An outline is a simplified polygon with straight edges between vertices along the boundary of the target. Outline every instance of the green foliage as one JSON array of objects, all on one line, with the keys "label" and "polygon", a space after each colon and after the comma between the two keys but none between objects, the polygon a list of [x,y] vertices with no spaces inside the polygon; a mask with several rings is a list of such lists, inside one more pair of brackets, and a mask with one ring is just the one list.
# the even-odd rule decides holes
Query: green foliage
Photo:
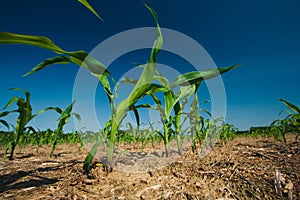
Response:
[{"label": "green foliage", "polygon": [[293,104],[285,100],[281,99],[278,100],[280,101],[288,108],[287,113],[289,113],[289,115],[284,119],[278,119],[273,122],[272,123],[270,126],[273,135],[275,139],[283,139],[286,144],[286,134],[289,133],[295,133],[300,134],[300,108]]},{"label": "green foliage", "polygon": [[[109,88],[109,92],[111,95],[110,101],[111,103],[112,114],[110,118],[110,122],[108,127],[105,127],[110,129],[109,134],[108,148],[107,153],[108,161],[108,165],[111,169],[113,166],[113,158],[114,146],[117,139],[116,135],[117,135],[120,125],[122,121],[126,116],[129,110],[135,110],[135,104],[150,91],[154,88],[152,81],[153,81],[156,68],[156,64],[157,56],[162,46],[163,41],[160,28],[158,22],[157,15],[154,10],[145,4],[146,7],[150,12],[154,18],[157,28],[157,36],[152,48],[147,64],[145,65],[142,73],[128,97],[119,103],[119,105],[114,110],[113,101],[113,96],[111,92],[109,84],[107,84],[107,88]],[[91,161],[95,154],[98,147],[102,142],[98,141],[93,146],[85,160],[84,169],[88,170],[91,165]]]},{"label": "green foliage", "polygon": [[25,99],[21,97],[13,97],[6,105],[3,109],[3,110],[9,108],[7,107],[11,106],[15,101],[18,108],[17,110],[7,111],[7,114],[12,113],[18,113],[18,116],[15,127],[15,134],[13,140],[12,140],[7,144],[11,146],[10,155],[9,159],[12,161],[15,148],[19,143],[19,141],[21,137],[27,129],[34,131],[34,127],[27,127],[27,124],[35,117],[40,114],[44,112],[46,110],[41,110],[37,113],[36,114],[32,114],[32,109],[30,101],[30,93],[26,90],[25,90],[18,88],[13,88],[10,90],[19,90],[24,91],[26,97]]},{"label": "green foliage", "polygon": [[77,0],[81,3],[88,9],[96,16],[101,20],[103,21],[103,20],[94,9],[88,2],[87,0]]},{"label": "green foliage", "polygon": [[[9,129],[9,125],[8,122],[4,121],[6,120],[0,119],[0,123],[6,127],[8,129]],[[10,112],[0,112],[0,118],[7,116],[9,113]]]},{"label": "green foliage", "polygon": [[56,130],[53,132],[52,137],[52,143],[53,141],[52,149],[50,155],[51,157],[57,147],[59,140],[58,142],[58,137],[61,137],[63,134],[63,127],[67,124],[69,120],[72,115],[76,117],[79,121],[81,120],[80,115],[76,113],[72,113],[73,106],[75,102],[74,101],[64,110],[59,109],[61,108],[55,107],[49,107],[45,109],[48,110],[55,110],[60,116],[58,120],[58,124]]},{"label": "green foliage", "polygon": [[235,138],[235,134],[237,130],[236,126],[235,128],[234,125],[226,123],[226,124],[223,125],[221,131],[220,137],[221,141],[223,141],[225,143],[229,140],[233,140]]},{"label": "green foliage", "polygon": [[[219,133],[220,127],[218,124],[219,120],[211,120],[203,118],[200,113],[197,91],[202,81],[210,79],[227,72],[237,67],[236,65],[224,68],[212,69],[201,72],[197,71],[180,74],[172,83],[156,69],[157,57],[163,45],[163,39],[156,12],[146,4],[145,5],[153,17],[156,24],[157,33],[147,62],[143,67],[142,75],[136,80],[125,78],[120,82],[134,84],[134,88],[127,97],[116,106],[114,98],[117,94],[113,94],[109,80],[109,77],[114,83],[114,80],[107,68],[100,62],[92,57],[86,51],[66,51],[64,50],[47,37],[41,36],[26,35],[4,32],[0,32],[0,44],[18,44],[34,46],[49,50],[58,55],[48,58],[42,61],[23,76],[30,75],[54,64],[62,64],[73,63],[90,71],[92,75],[98,79],[109,101],[111,112],[111,116],[104,129],[96,134],[88,132],[80,135],[84,140],[96,141],[86,157],[83,168],[87,171],[91,168],[93,159],[100,145],[105,145],[107,151],[108,169],[111,170],[114,164],[113,160],[116,143],[126,142],[136,144],[141,141],[143,149],[150,140],[153,147],[155,142],[164,141],[166,156],[168,156],[168,149],[171,141],[175,138],[178,146],[178,152],[181,153],[182,142],[184,138],[189,136],[187,129],[182,131],[184,122],[189,119],[191,126],[191,134],[194,148],[197,140],[200,144],[203,140],[209,140],[211,146],[215,137]],[[15,112],[20,113],[16,124],[11,147],[11,159],[13,154],[14,149],[17,144],[24,144],[33,143],[39,146],[46,144],[52,144],[51,156],[60,142],[73,143],[78,141],[79,133],[75,132],[67,135],[63,133],[63,128],[72,115],[79,118],[78,114],[72,113],[72,109],[74,102],[64,110],[56,107],[49,107],[34,115],[31,114],[30,96],[29,92],[25,91],[26,99],[14,97],[6,104],[5,109],[17,101],[18,110],[8,111],[0,113],[0,118],[4,117],[10,113]],[[154,130],[152,123],[148,129],[144,129],[140,130],[140,118],[138,109],[143,108],[154,108],[147,104],[137,104],[144,96],[151,96],[160,114],[162,129]],[[33,127],[27,127],[26,125],[32,118],[46,110],[54,110],[60,114],[57,127],[54,131],[48,130],[44,132],[39,131],[35,131]],[[130,110],[133,112],[136,118],[137,126],[136,130],[131,124],[128,124],[129,131],[119,130],[123,120]],[[221,139],[226,140],[231,137],[233,127],[227,125],[223,127],[223,134]],[[77,0],[82,4],[101,20],[101,18],[87,0]],[[192,95],[195,95],[190,108],[190,113],[183,112],[185,106]],[[7,127],[9,127],[6,121],[0,119],[0,123]],[[158,98],[158,93],[163,93],[163,99]],[[182,120],[182,114],[186,114],[187,117]],[[153,83],[157,80],[159,84]],[[201,110],[209,114],[209,112]]]}]

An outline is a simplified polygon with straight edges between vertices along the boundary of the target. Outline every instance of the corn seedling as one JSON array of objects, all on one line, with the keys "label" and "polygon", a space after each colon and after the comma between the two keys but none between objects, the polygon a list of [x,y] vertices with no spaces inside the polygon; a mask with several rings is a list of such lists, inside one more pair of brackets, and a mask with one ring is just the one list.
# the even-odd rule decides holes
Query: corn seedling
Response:
[{"label": "corn seedling", "polygon": [[[30,102],[30,94],[28,91],[18,88],[12,88],[12,90],[23,90],[25,94],[26,98],[25,99],[21,97],[13,97],[7,104],[3,109],[5,109],[12,105],[15,101],[18,108],[17,110],[9,111],[7,112],[12,113],[17,113],[19,114],[15,127],[15,133],[14,138],[11,142],[10,144],[11,146],[10,155],[9,159],[12,161],[15,148],[19,143],[20,138],[26,130],[26,125],[35,117],[40,114],[44,112],[46,110],[41,110],[36,114],[32,114],[32,110]],[[33,130],[33,128],[29,126],[29,129]]]},{"label": "corn seedling", "polygon": [[235,132],[237,131],[237,128],[234,127],[234,125],[226,123],[227,124],[224,124],[221,128],[220,138],[223,143],[224,141],[225,145],[228,140],[233,140],[235,136]]},{"label": "corn seedling", "polygon": [[[120,102],[116,109],[112,106],[112,115],[110,119],[110,125],[109,123],[110,130],[108,140],[107,155],[108,163],[107,161],[108,167],[108,171],[111,171],[113,167],[113,155],[115,147],[114,147],[116,140],[119,127],[122,121],[126,117],[128,110],[134,110],[136,103],[150,91],[153,87],[152,80],[153,82],[154,75],[156,68],[156,64],[157,56],[162,46],[163,41],[160,29],[158,22],[158,17],[154,10],[145,4],[146,7],[150,12],[154,18],[157,28],[157,36],[155,40],[147,63],[144,67],[143,71],[135,86],[127,98]],[[84,169],[89,170],[91,165],[91,161],[96,153],[97,149],[102,142],[101,139],[93,146],[85,160]],[[113,97],[111,100],[113,101]]]},{"label": "corn seedling", "polygon": [[57,107],[49,107],[45,109],[48,110],[55,110],[60,116],[58,120],[58,124],[56,129],[53,133],[52,138],[52,142],[53,142],[51,151],[50,156],[53,156],[53,154],[58,144],[58,138],[62,137],[63,133],[63,127],[67,124],[69,120],[72,115],[75,116],[80,122],[80,118],[79,114],[75,113],[72,113],[72,109],[75,102],[73,102],[64,110],[63,110]]},{"label": "corn seedling", "polygon": [[[300,108],[293,104],[283,99],[278,99],[289,109],[287,110],[288,116],[284,119],[279,119],[274,121],[271,125],[271,130],[273,135],[275,139],[279,138],[279,136],[280,134],[283,139],[286,144],[286,136],[285,138],[286,133],[291,132],[295,132],[299,134],[300,132]],[[297,139],[299,135],[297,135],[296,139]]]}]

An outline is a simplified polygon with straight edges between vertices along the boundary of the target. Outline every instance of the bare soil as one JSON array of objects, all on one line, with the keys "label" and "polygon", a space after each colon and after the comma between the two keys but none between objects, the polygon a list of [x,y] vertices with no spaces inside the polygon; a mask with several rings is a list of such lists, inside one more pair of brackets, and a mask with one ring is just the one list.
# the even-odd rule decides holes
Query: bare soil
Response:
[{"label": "bare soil", "polygon": [[159,170],[140,173],[131,173],[115,170],[111,173],[106,174],[102,165],[95,160],[94,167],[89,174],[85,174],[82,168],[86,150],[80,151],[77,145],[72,146],[60,145],[57,150],[54,157],[49,157],[50,147],[46,146],[39,148],[28,146],[22,149],[17,149],[14,161],[3,160],[3,149],[0,149],[0,199],[121,199],[204,199],[209,200],[220,199],[300,199],[300,142],[295,142],[295,135],[288,135],[287,144],[279,141],[275,141],[271,138],[238,138],[225,144],[217,146],[204,157],[200,157],[198,153],[187,152],[174,163]]}]

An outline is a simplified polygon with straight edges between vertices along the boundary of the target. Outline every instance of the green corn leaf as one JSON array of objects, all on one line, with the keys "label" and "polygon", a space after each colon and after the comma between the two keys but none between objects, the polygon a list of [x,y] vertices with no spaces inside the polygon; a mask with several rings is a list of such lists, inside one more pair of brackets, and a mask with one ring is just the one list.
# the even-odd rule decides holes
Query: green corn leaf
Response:
[{"label": "green corn leaf", "polygon": [[65,109],[64,113],[69,114],[70,114],[72,110],[75,103],[75,101],[74,101]]},{"label": "green corn leaf", "polygon": [[16,97],[11,98],[8,102],[3,108],[2,110],[4,110],[10,106],[15,102],[18,101],[19,97],[14,96]]},{"label": "green corn leaf", "polygon": [[201,109],[201,111],[205,113],[210,117],[212,118],[213,117],[211,113],[208,111],[204,109]]},{"label": "green corn leaf", "polygon": [[149,6],[145,3],[144,2],[145,7],[149,10],[154,18],[155,21],[158,25],[158,16],[156,12]]},{"label": "green corn leaf", "polygon": [[132,105],[130,109],[131,110],[133,111],[136,118],[138,128],[140,125],[140,119],[138,111],[138,108],[152,108],[152,106],[148,104],[141,104],[139,105]]},{"label": "green corn leaf", "polygon": [[[113,113],[115,109],[114,106],[114,96],[112,92],[110,84],[107,77],[103,74],[93,74],[92,72],[93,75],[97,77],[103,88],[108,98],[110,104],[110,108]],[[112,80],[113,81],[114,81],[113,77]]]},{"label": "green corn leaf", "polygon": [[1,123],[8,129],[9,129],[9,125],[5,120],[1,120],[0,118],[0,123]]},{"label": "green corn leaf", "polygon": [[279,101],[280,101],[286,106],[290,109],[297,113],[298,114],[300,114],[300,109],[296,106],[289,102],[283,99],[279,99]]},{"label": "green corn leaf", "polygon": [[201,72],[198,71],[190,72],[183,74],[182,74],[177,77],[176,78],[171,85],[172,89],[173,88],[177,86],[185,86],[195,84],[199,84],[201,81],[210,79],[229,71],[241,65],[235,65],[228,67],[224,68],[212,69]]},{"label": "green corn leaf", "polygon": [[27,125],[26,130],[28,130],[34,133],[38,133],[37,132],[34,127],[30,126],[28,126]]},{"label": "green corn leaf", "polygon": [[63,112],[61,108],[57,107],[48,107],[44,110],[53,110],[60,114],[62,114],[62,112]]},{"label": "green corn leaf", "polygon": [[145,5],[154,17],[157,27],[157,37],[155,41],[154,42],[150,55],[150,57],[139,79],[134,88],[130,94],[128,98],[122,101],[117,108],[115,123],[117,124],[119,124],[123,118],[124,118],[129,107],[136,103],[139,100],[144,96],[146,95],[147,91],[151,90],[152,88],[152,83],[156,69],[156,59],[157,55],[162,47],[163,40],[160,28],[158,22],[157,14],[156,14],[154,10],[145,4]]},{"label": "green corn leaf", "polygon": [[0,118],[6,116],[12,112],[10,111],[6,111],[4,112],[0,112]]},{"label": "green corn leaf", "polygon": [[118,91],[120,84],[124,83],[127,84],[131,84],[135,85],[137,82],[137,80],[133,80],[133,79],[127,77],[123,77],[120,81],[119,80],[115,86],[114,90],[115,90],[116,97],[118,97]]},{"label": "green corn leaf", "polygon": [[73,112],[75,113],[72,113],[79,122],[81,122],[81,116],[77,113]]},{"label": "green corn leaf", "polygon": [[138,111],[136,107],[134,106],[132,106],[131,110],[133,111],[135,116],[138,129],[139,129],[140,125],[140,119]]},{"label": "green corn leaf", "polygon": [[100,140],[96,142],[88,153],[88,154],[85,159],[83,167],[84,171],[88,171],[90,170],[92,165],[92,161],[97,151],[97,148],[100,146],[101,142]]},{"label": "green corn leaf", "polygon": [[178,102],[184,98],[191,96],[194,92],[195,90],[195,86],[193,85],[189,85],[187,86],[181,86],[179,90],[179,94],[175,96],[172,92],[167,93],[166,92],[164,97],[165,101],[166,108],[165,110],[167,118],[170,116],[172,111],[174,107]]},{"label": "green corn leaf", "polygon": [[171,87],[170,86],[170,83],[168,79],[161,74],[157,69],[156,71],[156,76],[153,78],[156,80],[162,85],[167,88]]},{"label": "green corn leaf", "polygon": [[[42,36],[38,36],[26,35],[4,32],[0,32],[0,44],[20,44],[34,46],[50,50],[58,54],[65,54],[69,56],[69,61],[73,63],[83,67],[96,74],[101,74],[105,75],[110,76],[110,74],[105,66],[101,63],[90,56],[86,52],[82,51],[69,52],[62,49],[58,46],[51,40],[49,38]],[[34,72],[29,72],[30,75]]]},{"label": "green corn leaf", "polygon": [[[108,76],[111,76],[107,69],[105,65],[91,56],[87,53],[83,51],[79,51],[75,52],[70,52],[68,55],[77,59],[78,58],[81,63],[82,66],[87,69],[93,73],[98,75],[100,74]],[[83,63],[81,62],[84,61]],[[76,63],[75,61],[74,63]]]},{"label": "green corn leaf", "polygon": [[139,63],[134,62],[130,62],[133,64],[137,67],[142,68],[144,68],[144,65]]},{"label": "green corn leaf", "polygon": [[9,90],[23,91],[25,93],[27,105],[30,105],[30,92],[24,89],[20,88],[10,88]]},{"label": "green corn leaf", "polygon": [[61,54],[65,53],[66,52],[59,47],[47,37],[39,36],[24,35],[11,33],[5,32],[0,32],[0,44],[22,44],[27,45],[36,46],[53,51],[56,53]]},{"label": "green corn leaf", "polygon": [[[155,83],[151,83],[150,88],[145,94],[146,95],[148,95],[152,93],[159,92],[166,92],[170,90],[166,87]],[[124,77],[116,84],[115,88],[116,96],[118,96],[118,93],[119,85],[122,83],[136,85],[138,81],[139,80],[134,80],[130,78],[126,77]]]},{"label": "green corn leaf", "polygon": [[156,80],[165,87],[168,88],[170,87],[168,79],[164,77],[160,76],[155,76],[154,79]]},{"label": "green corn leaf", "polygon": [[101,20],[104,21],[98,14],[94,9],[88,2],[87,0],[77,0],[82,4],[88,9],[96,16]]},{"label": "green corn leaf", "polygon": [[38,111],[36,114],[32,115],[31,116],[29,120],[29,121],[39,115],[45,112],[46,111],[48,110],[45,109],[41,109],[43,110]]},{"label": "green corn leaf", "polygon": [[22,76],[25,77],[34,73],[50,65],[55,64],[65,64],[70,63],[70,61],[68,57],[66,56],[58,56],[50,58],[49,58],[43,61],[37,65],[29,72]]},{"label": "green corn leaf", "polygon": [[133,107],[138,108],[152,108],[154,107],[149,104],[140,104]]},{"label": "green corn leaf", "polygon": [[64,50],[59,47],[52,41],[48,37],[39,36],[23,35],[11,33],[0,32],[0,44],[20,44],[36,46],[42,48],[50,50],[58,54],[64,54],[66,55],[51,58],[47,59],[39,64],[26,74],[23,76],[26,76],[36,72],[52,64],[64,64],[70,62],[82,67],[90,71],[93,75],[97,77],[102,85],[110,101],[112,110],[113,110],[113,96],[109,84],[109,82],[106,76],[111,76],[109,72],[105,66],[100,62],[90,56],[86,52],[82,51],[68,52]]}]

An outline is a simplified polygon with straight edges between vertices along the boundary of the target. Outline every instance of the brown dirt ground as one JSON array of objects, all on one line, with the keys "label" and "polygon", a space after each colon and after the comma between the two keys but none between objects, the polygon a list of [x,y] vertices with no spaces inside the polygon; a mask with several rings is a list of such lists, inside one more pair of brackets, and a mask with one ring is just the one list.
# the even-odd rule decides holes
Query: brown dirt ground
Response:
[{"label": "brown dirt ground", "polygon": [[46,146],[40,148],[38,154],[36,147],[27,146],[23,149],[16,151],[15,160],[9,161],[3,159],[3,149],[0,149],[0,199],[130,199],[204,199],[208,200],[219,199],[300,199],[300,142],[295,142],[295,135],[288,135],[287,144],[268,138],[238,138],[223,145],[218,146],[206,156],[200,159],[198,155],[189,151],[177,162],[160,170],[143,173],[127,173],[115,170],[107,175],[100,165],[96,165],[88,175],[83,173],[82,167],[86,151],[79,151],[78,145],[72,146],[61,145],[57,148],[56,157],[49,158],[50,147]]}]

